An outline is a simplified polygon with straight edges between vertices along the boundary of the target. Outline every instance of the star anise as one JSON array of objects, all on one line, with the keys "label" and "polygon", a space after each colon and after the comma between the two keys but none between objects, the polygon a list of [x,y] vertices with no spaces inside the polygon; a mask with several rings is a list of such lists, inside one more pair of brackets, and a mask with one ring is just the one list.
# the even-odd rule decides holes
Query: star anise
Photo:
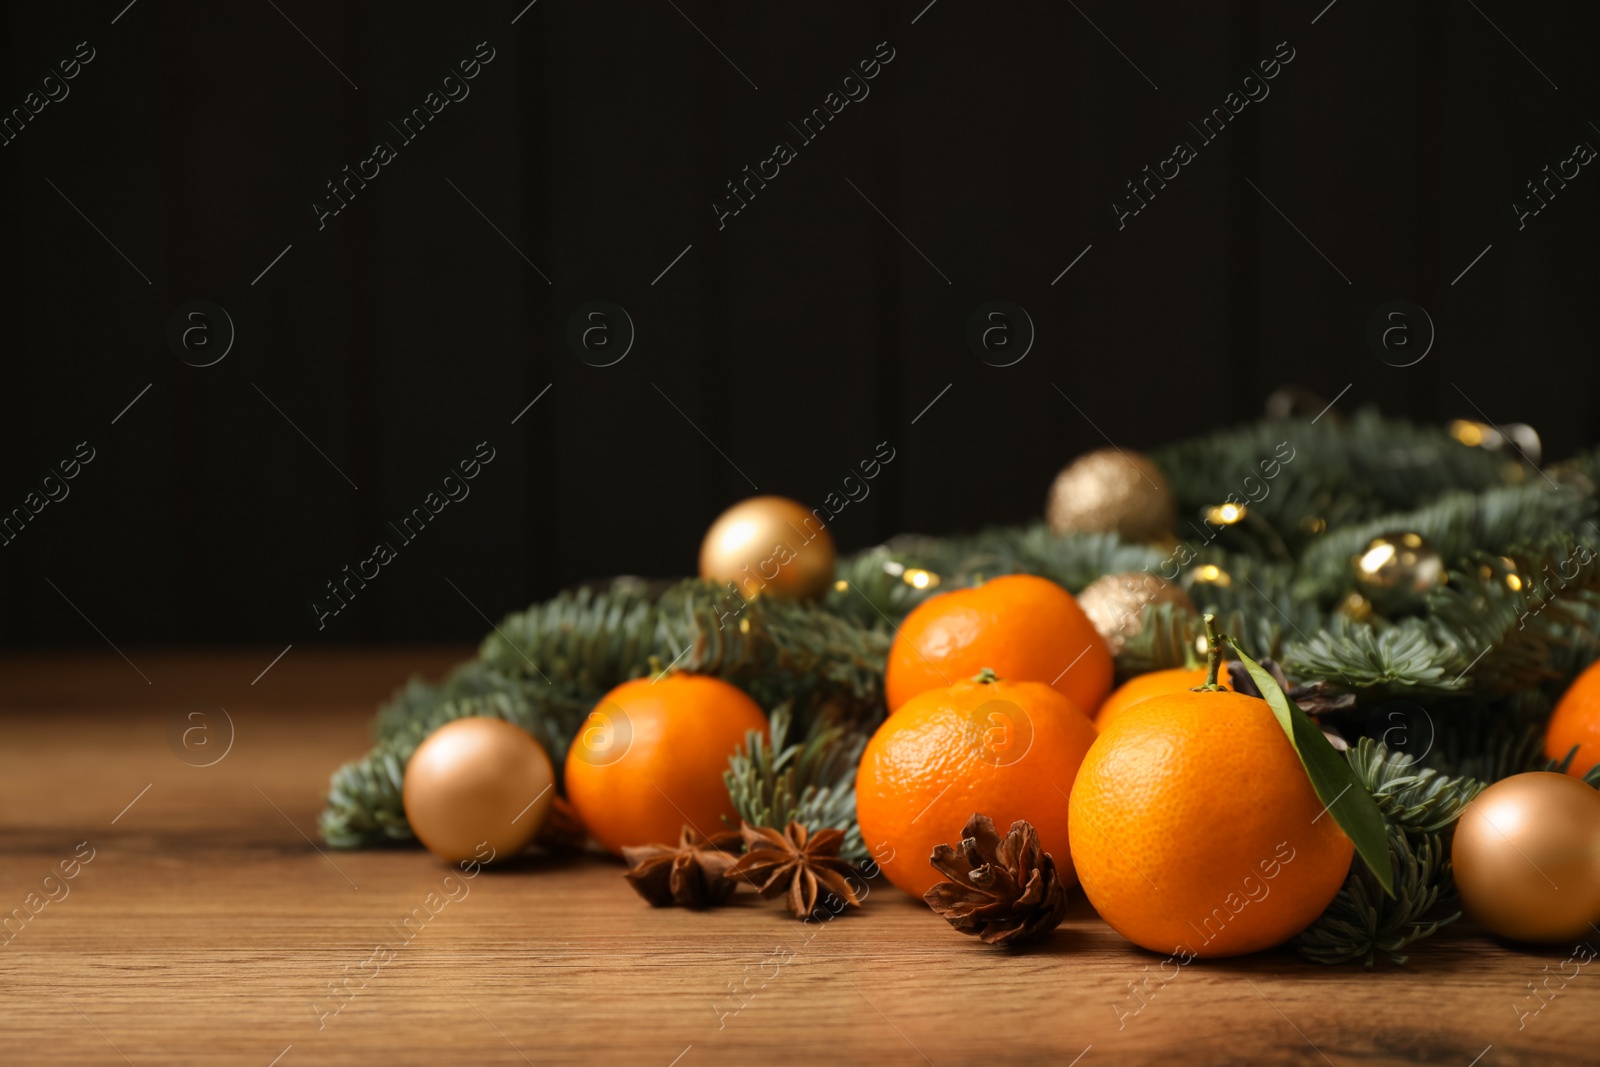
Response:
[{"label": "star anise", "polygon": [[935,884],[923,897],[935,912],[949,921],[956,929],[991,944],[1016,946],[1047,936],[1064,919],[1068,896],[1050,855],[1042,852],[1036,831],[1026,820],[1016,820],[1003,840],[989,817],[974,813],[966,823],[959,849],[937,844],[929,863],[949,880]]},{"label": "star anise", "polygon": [[819,892],[824,889],[849,905],[860,906],[860,900],[847,879],[855,869],[839,856],[844,834],[838,829],[823,829],[813,833],[800,823],[791,821],[783,833],[774,829],[741,824],[741,832],[748,851],[725,873],[728,880],[748,879],[767,900],[787,893],[787,905],[796,918],[804,919],[812,914],[818,903]]},{"label": "star anise", "polygon": [[725,873],[736,861],[741,839],[736,831],[719,832],[703,840],[691,827],[683,826],[677,847],[657,844],[622,848],[623,854],[630,867],[625,876],[636,891],[653,905],[666,906],[677,904],[692,908],[700,908],[723,903],[735,891],[736,883],[725,879]]}]

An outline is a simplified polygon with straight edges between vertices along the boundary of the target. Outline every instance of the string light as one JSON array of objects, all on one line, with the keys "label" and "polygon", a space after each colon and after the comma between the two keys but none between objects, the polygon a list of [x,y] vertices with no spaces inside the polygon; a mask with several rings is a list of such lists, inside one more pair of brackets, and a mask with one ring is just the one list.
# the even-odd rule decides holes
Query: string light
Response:
[{"label": "string light", "polygon": [[1502,443],[1501,435],[1489,425],[1468,420],[1457,419],[1450,422],[1448,432],[1459,442],[1470,447],[1480,446],[1496,448]]},{"label": "string light", "polygon": [[1247,509],[1244,505],[1232,503],[1227,503],[1209,508],[1207,515],[1209,522],[1219,525],[1231,525],[1240,521],[1247,515]]},{"label": "string light", "polygon": [[1362,621],[1371,615],[1373,607],[1370,601],[1360,593],[1352,591],[1346,596],[1337,609],[1340,614],[1355,621]]},{"label": "string light", "polygon": [[1541,458],[1542,442],[1536,430],[1526,423],[1514,423],[1500,427],[1471,420],[1460,419],[1451,421],[1447,431],[1459,442],[1470,447],[1481,447],[1494,452],[1510,445],[1512,449],[1533,464],[1537,464]]}]

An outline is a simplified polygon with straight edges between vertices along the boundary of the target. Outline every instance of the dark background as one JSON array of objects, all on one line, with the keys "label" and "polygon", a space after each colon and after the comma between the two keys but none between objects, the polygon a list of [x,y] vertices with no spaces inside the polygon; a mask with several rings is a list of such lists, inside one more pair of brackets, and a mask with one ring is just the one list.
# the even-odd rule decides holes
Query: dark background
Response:
[{"label": "dark background", "polygon": [[[7,113],[85,39],[96,56],[0,155],[5,207],[0,509],[11,510],[84,440],[97,458],[0,553],[0,637],[15,644],[473,639],[503,613],[593,575],[691,573],[706,524],[755,485],[816,504],[884,440],[897,456],[833,530],[846,551],[906,530],[940,533],[1035,519],[1054,471],[1104,440],[1145,448],[1261,414],[1265,397],[1286,382],[1398,415],[1533,423],[1554,459],[1596,440],[1595,243],[1600,170],[1591,164],[1519,232],[1511,201],[1581,140],[1600,146],[1595,5],[1311,0],[1286,4],[774,3],[560,0],[471,5],[111,2],[10,6],[1,17]],[[992,297],[1025,306],[1038,333],[1027,359],[1003,369],[979,361],[964,342],[968,315]],[[1404,369],[1385,364],[1364,340],[1372,310],[1396,298],[1425,307],[1438,333],[1427,359]],[[616,366],[587,366],[566,344],[568,315],[592,298],[625,306],[638,339]],[[192,299],[221,304],[238,331],[227,358],[205,369],[184,364],[165,340],[173,311]],[[413,544],[400,546],[384,525],[409,511],[483,440],[497,457]],[[1214,143],[1201,147],[1186,123],[1199,121],[1285,40],[1296,55]],[[496,56],[409,146],[388,130],[484,40]],[[885,40],[896,55],[812,145],[789,130]],[[384,537],[400,554],[320,633],[310,601]],[[1120,232],[1110,202],[1183,138],[1199,156]],[[720,232],[710,203],[782,138],[799,156]],[[398,155],[320,232],[311,204],[385,138]]]}]

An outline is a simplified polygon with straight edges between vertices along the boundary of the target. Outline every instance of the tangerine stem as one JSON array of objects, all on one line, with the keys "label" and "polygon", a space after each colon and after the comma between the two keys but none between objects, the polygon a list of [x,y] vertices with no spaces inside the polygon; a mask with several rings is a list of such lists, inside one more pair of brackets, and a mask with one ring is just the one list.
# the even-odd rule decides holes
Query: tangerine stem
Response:
[{"label": "tangerine stem", "polygon": [[998,675],[992,668],[984,667],[973,677],[972,681],[979,684],[993,684],[999,681]]},{"label": "tangerine stem", "polygon": [[1214,613],[1205,613],[1204,618],[1207,646],[1207,675],[1206,682],[1194,691],[1213,692],[1224,691],[1218,681],[1223,655],[1223,642],[1227,640],[1226,635],[1219,634],[1216,624],[1216,619]]}]

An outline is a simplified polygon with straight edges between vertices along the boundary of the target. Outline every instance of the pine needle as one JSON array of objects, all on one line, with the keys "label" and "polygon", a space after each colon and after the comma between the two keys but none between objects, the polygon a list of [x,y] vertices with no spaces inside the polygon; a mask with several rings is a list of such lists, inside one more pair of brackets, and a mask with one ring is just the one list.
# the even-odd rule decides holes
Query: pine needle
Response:
[{"label": "pine needle", "polygon": [[858,865],[868,858],[855,817],[855,771],[868,736],[858,729],[818,716],[802,741],[787,743],[792,721],[787,705],[775,709],[770,716],[770,740],[757,731],[748,732],[745,744],[731,758],[724,779],[739,818],[751,825],[781,829],[796,820],[812,831],[831,828],[845,832],[841,857]]}]

